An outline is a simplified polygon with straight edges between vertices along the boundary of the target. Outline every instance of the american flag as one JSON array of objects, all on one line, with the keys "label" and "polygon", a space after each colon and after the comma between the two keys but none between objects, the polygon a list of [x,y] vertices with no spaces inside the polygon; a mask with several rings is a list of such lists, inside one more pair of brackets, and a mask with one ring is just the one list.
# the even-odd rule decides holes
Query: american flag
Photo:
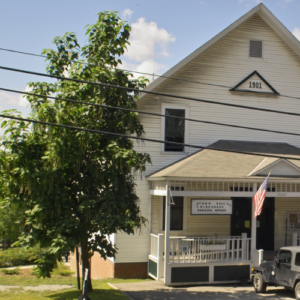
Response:
[{"label": "american flag", "polygon": [[254,203],[255,207],[254,216],[255,218],[259,215],[261,214],[262,208],[266,193],[268,181],[269,180],[270,172],[269,174],[262,184],[261,185],[254,197]]}]

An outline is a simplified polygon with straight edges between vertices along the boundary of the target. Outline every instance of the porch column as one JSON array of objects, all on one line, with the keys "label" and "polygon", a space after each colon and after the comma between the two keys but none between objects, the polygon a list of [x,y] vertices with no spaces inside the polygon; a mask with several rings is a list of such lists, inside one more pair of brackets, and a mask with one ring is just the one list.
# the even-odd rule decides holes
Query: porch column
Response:
[{"label": "porch column", "polygon": [[167,182],[166,187],[166,199],[165,208],[166,206],[165,213],[165,248],[164,267],[164,281],[165,285],[170,285],[171,283],[171,276],[169,266],[170,245],[170,238],[169,240],[170,234],[170,184],[171,183]]},{"label": "porch column", "polygon": [[[254,196],[252,198],[252,208],[251,225],[251,249],[256,250],[256,237],[257,227],[256,218],[254,216],[255,209],[254,206]],[[257,183],[254,183],[253,185],[253,189],[254,195],[255,195],[257,191]]]}]

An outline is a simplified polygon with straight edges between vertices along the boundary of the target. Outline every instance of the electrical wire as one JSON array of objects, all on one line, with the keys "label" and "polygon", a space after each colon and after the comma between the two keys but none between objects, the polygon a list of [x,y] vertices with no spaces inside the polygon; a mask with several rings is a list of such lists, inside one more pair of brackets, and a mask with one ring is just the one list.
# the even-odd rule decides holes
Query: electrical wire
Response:
[{"label": "electrical wire", "polygon": [[15,116],[11,116],[0,114],[0,117],[12,119],[20,121],[33,123],[46,125],[64,128],[72,130],[76,130],[88,132],[96,134],[102,134],[124,138],[134,139],[136,140],[153,142],[163,144],[169,144],[195,148],[199,149],[203,149],[232,153],[249,155],[256,156],[266,157],[282,159],[287,159],[300,161],[300,158],[291,157],[287,156],[282,156],[266,154],[249,152],[224,149],[212,147],[208,147],[196,145],[182,143],[152,139],[134,136],[130,136],[123,134],[104,131],[73,126],[54,123],[24,118],[17,117]]},{"label": "electrical wire", "polygon": [[229,103],[202,99],[182,96],[168,94],[157,92],[144,90],[140,90],[133,88],[122,86],[115,85],[89,81],[59,76],[36,72],[18,69],[1,66],[0,65],[0,69],[28,74],[63,80],[89,84],[110,88],[114,88],[121,89],[133,92],[137,92],[155,95],[158,96],[169,97],[177,99],[182,99],[186,100],[206,103],[231,107],[247,109],[258,111],[261,111],[274,113],[288,115],[296,116],[300,116],[300,114],[291,112],[260,108]]},{"label": "electrical wire", "polygon": [[[144,75],[148,75],[152,76],[165,78],[174,80],[187,82],[200,84],[205,85],[215,86],[217,87],[232,88],[228,86],[202,82],[185,79],[172,77],[151,73],[136,71],[125,69],[118,68],[105,66],[103,65],[98,65],[87,63],[76,61],[76,63],[86,65],[90,65],[103,68],[106,69],[114,69],[116,70],[128,72],[141,74]],[[14,50],[2,48],[0,48],[0,50],[5,51],[21,54],[39,57],[45,58],[49,58],[45,55],[42,55],[25,52]]]},{"label": "electrical wire", "polygon": [[[127,72],[136,73],[144,75],[148,75],[158,77],[174,80],[192,83],[195,83],[204,85],[208,85],[218,87],[228,88],[230,89],[233,87],[224,85],[210,83],[202,82],[191,80],[180,78],[171,77],[157,74],[144,72],[136,71],[125,69],[109,67],[102,65],[89,64],[89,65],[96,66],[106,69],[113,69]],[[14,50],[2,48],[0,48],[0,50],[5,51],[21,54],[39,57],[45,58],[49,58],[47,56],[43,55],[36,54]],[[300,101],[300,97],[293,96],[280,94],[281,97],[291,98],[294,99],[299,99]],[[244,89],[240,90],[240,89],[236,91],[247,92],[256,92],[250,90]],[[75,63],[86,65],[88,65],[88,63],[81,62],[77,62]]]},{"label": "electrical wire", "polygon": [[0,86],[0,90],[10,92],[27,95],[56,100],[81,104],[104,108],[109,109],[118,110],[128,112],[132,112],[160,117],[179,119],[186,121],[195,122],[214,125],[230,127],[250,130],[266,132],[282,134],[287,135],[300,136],[300,133],[295,133],[279,131],[259,128],[250,127],[231,124],[222,123],[202,120],[196,119],[187,118],[183,117],[167,115],[131,109],[105,105],[93,103],[69,99],[38,94],[27,92],[19,91],[11,89],[1,88]]}]

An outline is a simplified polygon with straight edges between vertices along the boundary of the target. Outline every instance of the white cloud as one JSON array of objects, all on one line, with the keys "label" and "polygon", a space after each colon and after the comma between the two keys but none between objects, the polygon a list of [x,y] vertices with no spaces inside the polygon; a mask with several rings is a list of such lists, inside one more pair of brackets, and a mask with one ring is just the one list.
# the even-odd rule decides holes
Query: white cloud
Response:
[{"label": "white cloud", "polygon": [[295,37],[300,41],[300,28],[295,27],[293,31],[292,32]]},{"label": "white cloud", "polygon": [[175,38],[164,29],[160,27],[160,30],[155,22],[151,22],[147,23],[144,18],[139,18],[136,23],[131,24],[132,29],[129,41],[130,45],[128,47],[128,51],[124,54],[128,59],[136,61],[141,63],[148,60],[154,59],[154,61],[156,57],[167,57],[171,54],[168,51],[168,47],[170,43],[175,41]]},{"label": "white cloud", "polygon": [[124,19],[126,19],[128,17],[129,20],[133,12],[133,11],[128,8],[124,10],[121,14]]},{"label": "white cloud", "polygon": [[[125,61],[122,62],[122,66],[119,67],[123,69],[124,69],[146,73],[151,73],[160,74],[167,70],[168,66],[156,62],[152,59],[148,60],[146,60],[138,64],[136,63],[129,63]],[[135,78],[142,76],[144,76],[149,79],[150,82],[154,81],[153,80],[153,75],[145,75],[138,73],[136,73],[132,72]],[[154,77],[155,80],[158,77]]]}]

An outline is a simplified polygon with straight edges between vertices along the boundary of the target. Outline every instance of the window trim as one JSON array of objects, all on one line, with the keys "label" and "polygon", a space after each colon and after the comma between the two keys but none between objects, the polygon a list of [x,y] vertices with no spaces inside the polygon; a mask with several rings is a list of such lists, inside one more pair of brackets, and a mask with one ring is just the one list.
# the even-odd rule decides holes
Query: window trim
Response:
[{"label": "window trim", "polygon": [[[165,103],[167,104],[162,104],[161,109],[161,114],[165,115],[166,109],[178,109],[185,110],[185,118],[189,118],[189,107],[186,105],[179,105],[169,104]],[[187,154],[189,149],[185,146],[183,150],[184,151],[165,151],[165,145],[163,142],[161,145],[161,153],[164,154]],[[185,122],[184,139],[184,143],[187,144],[189,143],[189,122]],[[165,141],[165,117],[161,117],[161,140]]]},{"label": "window trim", "polygon": [[[264,59],[264,42],[263,40],[255,39],[249,39],[248,46],[248,57],[251,59]],[[262,42],[262,57],[251,57],[250,54],[250,43],[251,41],[255,41]]]},{"label": "window trim", "polygon": [[[187,197],[183,197],[183,223],[182,230],[171,230],[169,231],[173,234],[171,235],[181,235],[187,232],[187,208],[188,201]],[[159,233],[165,233],[163,221],[164,219],[163,213],[164,209],[163,210],[164,204],[164,196],[161,196],[159,210],[159,217],[160,215],[159,222]]]}]

